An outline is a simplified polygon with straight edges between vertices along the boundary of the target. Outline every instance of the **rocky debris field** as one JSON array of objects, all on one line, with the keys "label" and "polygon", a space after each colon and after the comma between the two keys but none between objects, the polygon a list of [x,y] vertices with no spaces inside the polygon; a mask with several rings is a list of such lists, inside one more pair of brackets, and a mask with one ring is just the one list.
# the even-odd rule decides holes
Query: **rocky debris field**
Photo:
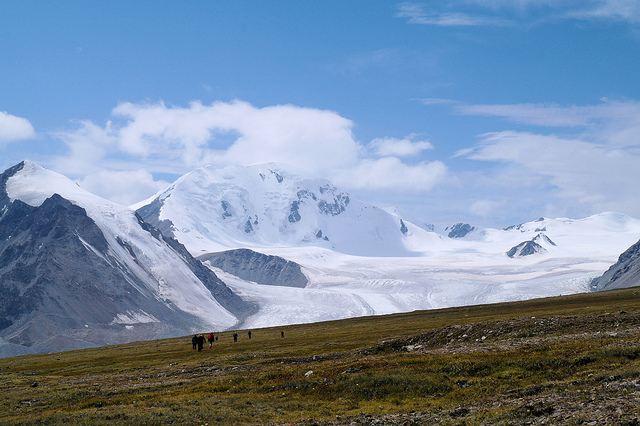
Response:
[{"label": "rocky debris field", "polygon": [[[588,373],[586,379],[567,382],[551,381],[522,388],[515,388],[503,393],[491,395],[479,404],[464,404],[448,409],[431,409],[379,416],[367,414],[348,417],[337,415],[334,420],[322,422],[306,421],[294,423],[299,426],[306,425],[407,425],[430,424],[455,425],[584,425],[596,426],[607,425],[640,425],[640,368],[620,374]],[[634,360],[640,357],[640,312],[621,312],[598,315],[555,316],[542,318],[522,317],[511,320],[491,321],[473,324],[454,325],[411,337],[384,341],[372,347],[359,350],[364,357],[394,352],[433,354],[450,354],[493,353],[515,351],[520,348],[561,345],[571,342],[581,341],[594,349],[618,350],[626,357]],[[473,387],[473,380],[456,381],[458,387]],[[592,360],[584,356],[575,360],[577,364],[589,364]],[[507,413],[512,415],[491,415],[491,413]]]}]

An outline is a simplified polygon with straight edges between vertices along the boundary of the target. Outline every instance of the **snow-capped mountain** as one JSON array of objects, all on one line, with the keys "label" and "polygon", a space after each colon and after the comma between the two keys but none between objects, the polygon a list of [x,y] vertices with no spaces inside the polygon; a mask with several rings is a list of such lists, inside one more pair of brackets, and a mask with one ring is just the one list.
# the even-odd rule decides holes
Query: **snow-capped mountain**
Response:
[{"label": "snow-capped mountain", "polygon": [[273,165],[217,169],[207,166],[188,174],[137,207],[137,212],[89,194],[69,179],[25,161],[0,175],[0,355],[69,349],[141,339],[190,334],[193,330],[217,330],[241,326],[248,328],[338,319],[342,318],[525,299],[591,291],[591,282],[615,262],[619,254],[640,239],[640,220],[610,211],[579,220],[544,218],[503,229],[480,228],[467,224],[455,224],[438,233],[416,226],[398,215],[358,201],[326,181],[300,179]]},{"label": "snow-capped mountain", "polygon": [[210,253],[242,247],[297,263],[308,280],[305,287],[288,286],[286,278],[263,286],[257,276],[242,275],[257,268],[249,264],[256,256],[225,255],[215,262],[206,262],[236,293],[260,306],[259,312],[247,319],[244,325],[254,327],[327,320],[357,316],[526,299],[590,291],[589,283],[611,265],[620,253],[640,238],[640,221],[621,214],[608,212],[577,220],[544,218],[503,229],[479,228],[469,224],[454,224],[438,233],[416,226],[397,215],[359,202],[326,181],[301,180],[274,165],[221,168],[204,167],[184,176],[152,198],[138,205],[138,211],[144,218],[179,240],[195,255],[205,262]]},{"label": "snow-capped mountain", "polygon": [[200,168],[182,177],[166,189],[137,206],[137,211],[146,221],[179,240],[194,254],[240,247],[317,246],[348,254],[367,256],[387,256],[410,255],[411,248],[405,244],[406,237],[415,232],[427,233],[376,207],[354,199],[325,180],[304,180],[291,175],[274,164],[247,167],[234,166],[220,169],[209,166]]},{"label": "snow-capped mountain", "polygon": [[177,241],[166,238],[139,218],[133,210],[113,203],[86,192],[66,177],[45,169],[34,163],[25,161],[5,171],[0,177],[0,355],[61,350],[188,334],[195,330],[221,330],[237,325],[245,316],[255,312],[255,306],[240,299],[210,270],[194,259]]},{"label": "snow-capped mountain", "polygon": [[517,257],[529,256],[533,255],[547,252],[546,246],[556,246],[556,244],[548,237],[543,233],[539,232],[533,239],[523,242],[512,248],[507,252],[507,256],[512,257],[510,258]]},{"label": "snow-capped mountain", "polygon": [[[215,269],[230,287],[243,297],[260,305],[260,313],[248,318],[245,324],[250,327],[284,324],[294,322],[310,322],[364,315],[384,314],[417,310],[521,300],[591,291],[590,282],[613,264],[620,253],[640,238],[640,221],[618,213],[604,213],[581,219],[543,219],[504,229],[485,229],[461,238],[444,238],[422,246],[414,240],[414,248],[423,247],[424,251],[418,256],[392,258],[351,256],[316,247],[268,248],[267,253],[276,254],[300,264],[309,281],[305,288],[262,286]],[[507,255],[508,250],[524,242],[531,242],[544,247],[546,251],[512,258]]]}]

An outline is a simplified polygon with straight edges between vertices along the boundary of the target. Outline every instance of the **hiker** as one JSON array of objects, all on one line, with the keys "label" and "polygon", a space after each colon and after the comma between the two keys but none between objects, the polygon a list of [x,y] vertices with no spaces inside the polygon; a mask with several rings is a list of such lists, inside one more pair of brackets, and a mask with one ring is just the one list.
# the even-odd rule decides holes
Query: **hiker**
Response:
[{"label": "hiker", "polygon": [[281,338],[284,338],[284,331],[281,331],[280,336],[281,334]]},{"label": "hiker", "polygon": [[202,351],[205,342],[205,338],[202,333],[197,337],[197,341],[198,351]]},{"label": "hiker", "polygon": [[251,339],[252,335],[252,333],[250,330],[246,333],[248,334],[248,338]]},{"label": "hiker", "polygon": [[234,343],[237,342],[238,336],[237,332],[234,332],[233,335]]},{"label": "hiker", "polygon": [[192,342],[193,350],[196,350],[197,346],[198,339],[197,335],[194,334],[193,338],[192,336]]},{"label": "hiker", "polygon": [[211,350],[212,346],[212,345],[214,341],[214,334],[212,333],[210,333],[207,340],[208,340],[209,344],[209,347]]}]

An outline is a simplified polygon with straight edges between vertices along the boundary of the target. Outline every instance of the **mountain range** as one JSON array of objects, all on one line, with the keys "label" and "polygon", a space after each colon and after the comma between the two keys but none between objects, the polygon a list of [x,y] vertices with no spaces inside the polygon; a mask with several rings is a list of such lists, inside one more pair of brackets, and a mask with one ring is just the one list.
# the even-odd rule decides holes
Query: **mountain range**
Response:
[{"label": "mountain range", "polygon": [[[438,234],[430,226],[419,226],[380,208],[358,201],[326,180],[300,179],[274,164],[226,168],[202,167],[184,176],[149,199],[130,207],[121,206],[86,192],[71,180],[26,160],[0,174],[0,356],[55,351],[211,331],[319,321],[357,316],[524,299],[613,288],[598,279],[617,257],[640,239],[640,220],[609,211],[583,219],[544,218],[503,229],[482,228],[455,222]],[[640,269],[626,265],[615,272],[617,287],[635,285],[635,279],[619,281],[628,271]]]}]

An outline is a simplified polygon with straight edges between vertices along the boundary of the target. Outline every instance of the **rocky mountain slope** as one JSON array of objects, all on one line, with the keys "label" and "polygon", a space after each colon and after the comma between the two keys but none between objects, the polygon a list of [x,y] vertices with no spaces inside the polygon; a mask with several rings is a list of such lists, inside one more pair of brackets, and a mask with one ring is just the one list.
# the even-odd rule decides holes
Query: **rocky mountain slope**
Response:
[{"label": "rocky mountain slope", "polygon": [[301,268],[297,263],[289,261],[278,256],[272,256],[259,253],[249,249],[237,249],[221,252],[204,254],[198,257],[199,260],[212,267],[219,268],[244,280],[253,282],[264,285],[295,287],[305,287],[308,281]]},{"label": "rocky mountain slope", "polygon": [[197,329],[225,329],[241,322],[243,318],[255,312],[255,307],[239,298],[210,270],[197,261],[177,241],[166,238],[139,218],[134,211],[88,194],[68,179],[30,162],[23,162],[0,174],[0,339],[0,355],[45,352],[188,334]]},{"label": "rocky mountain slope", "polygon": [[617,289],[640,286],[640,240],[619,256],[617,263],[613,265],[601,276],[593,280],[591,286],[594,291]]}]

